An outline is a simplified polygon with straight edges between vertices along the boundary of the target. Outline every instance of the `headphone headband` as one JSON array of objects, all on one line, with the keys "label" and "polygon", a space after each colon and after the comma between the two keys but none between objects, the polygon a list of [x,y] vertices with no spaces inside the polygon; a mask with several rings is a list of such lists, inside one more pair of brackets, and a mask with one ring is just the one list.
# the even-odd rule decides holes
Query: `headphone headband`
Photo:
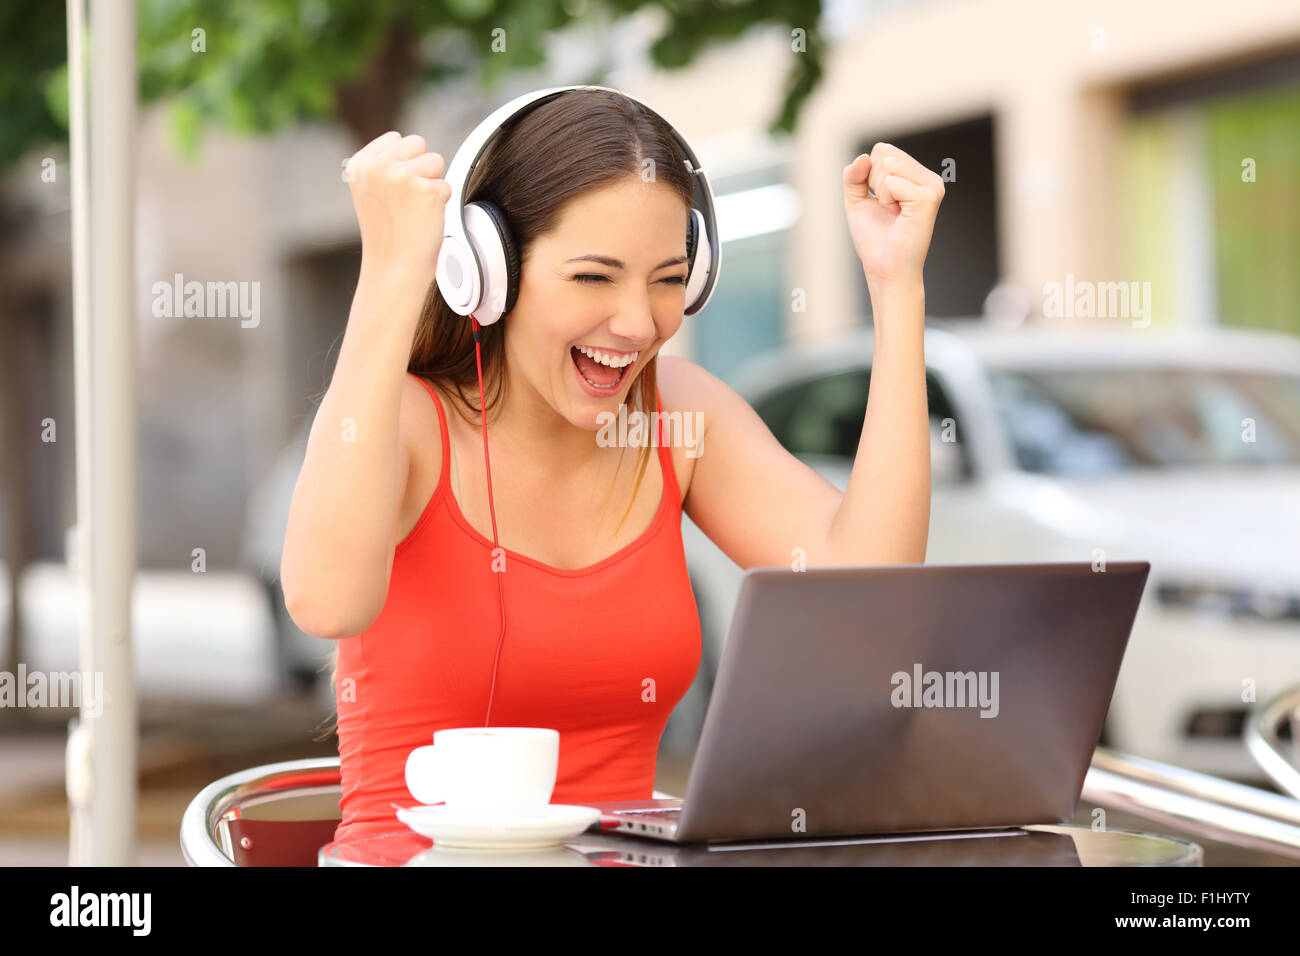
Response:
[{"label": "headphone headband", "polygon": [[[619,90],[596,85],[576,85],[542,89],[521,95],[494,110],[469,134],[455,154],[444,178],[451,188],[444,216],[444,238],[440,251],[436,275],[438,287],[451,309],[461,315],[475,314],[483,303],[489,282],[486,273],[493,265],[480,261],[480,252],[470,240],[471,229],[467,229],[464,195],[470,177],[487,147],[509,119],[570,91],[587,90],[612,92],[637,103],[663,121],[686,157],[685,163],[692,182],[692,221],[699,214],[696,231],[705,241],[697,244],[698,251],[692,258],[691,273],[695,273],[695,259],[708,271],[701,283],[691,283],[692,275],[688,276],[688,285],[698,286],[695,295],[687,300],[685,314],[694,315],[707,303],[716,285],[720,262],[720,255],[711,187],[694,151],[673,125],[645,102]],[[481,324],[493,323],[504,310],[495,303]]]}]

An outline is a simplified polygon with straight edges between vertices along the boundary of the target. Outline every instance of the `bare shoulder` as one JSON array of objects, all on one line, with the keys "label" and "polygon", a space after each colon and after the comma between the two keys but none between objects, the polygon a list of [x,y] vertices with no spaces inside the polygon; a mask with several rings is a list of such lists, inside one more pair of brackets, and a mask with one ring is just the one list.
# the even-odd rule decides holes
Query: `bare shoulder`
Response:
[{"label": "bare shoulder", "polygon": [[776,463],[779,468],[788,454],[779,444],[762,418],[746,399],[728,384],[694,362],[675,356],[663,360],[660,377],[664,385],[660,392],[666,411],[678,411],[694,420],[699,443],[688,464],[686,485],[693,493],[684,498],[684,507],[696,523],[704,527],[693,508],[717,508],[726,506],[725,501],[738,480],[744,478],[744,467],[737,463],[753,462],[755,449],[761,449],[767,464]]},{"label": "bare shoulder", "polygon": [[709,410],[715,405],[720,388],[726,389],[725,384],[694,362],[681,356],[661,356],[658,360],[657,374],[661,400],[665,411],[703,411],[707,419]]},{"label": "bare shoulder", "polygon": [[429,383],[427,388],[423,379],[413,373],[407,373],[404,378],[399,415],[399,432],[403,458],[408,464],[408,477],[417,472],[437,474],[441,466],[442,445],[437,411],[429,392],[429,387],[438,393],[445,410],[447,399],[436,385]]},{"label": "bare shoulder", "polygon": [[689,498],[710,434],[711,423],[728,421],[728,409],[734,409],[733,402],[744,402],[729,386],[693,361],[679,356],[664,356],[659,359],[658,382],[663,411],[681,423],[681,432],[671,449],[685,509],[690,507]]},{"label": "bare shoulder", "polygon": [[708,429],[714,420],[726,420],[742,407],[748,408],[746,401],[726,383],[693,361],[680,356],[660,357],[659,373],[660,391],[665,411],[702,412],[704,429]]}]

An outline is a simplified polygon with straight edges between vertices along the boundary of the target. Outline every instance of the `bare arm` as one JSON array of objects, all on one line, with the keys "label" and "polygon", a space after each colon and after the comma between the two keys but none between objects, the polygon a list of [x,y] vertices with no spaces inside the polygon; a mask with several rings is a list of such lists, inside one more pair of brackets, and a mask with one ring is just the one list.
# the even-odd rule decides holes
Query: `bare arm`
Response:
[{"label": "bare arm", "polygon": [[695,364],[679,357],[659,358],[660,379],[672,408],[703,413],[705,430],[683,508],[699,528],[741,568],[795,566],[804,567],[924,563],[930,514],[929,430],[923,345],[923,293],[919,290],[875,297],[877,322],[867,411],[847,489],[843,494],[809,466],[784,449],[753,408],[730,387]]},{"label": "bare arm", "polygon": [[335,372],[312,425],[303,465],[291,501],[280,571],[287,610],[297,625],[310,635],[336,639],[360,633],[379,615],[386,600],[396,542],[396,528],[410,466],[408,449],[400,434],[401,407],[411,346],[426,292],[430,287],[443,233],[443,210],[451,189],[441,178],[444,163],[440,154],[426,152],[423,138],[388,132],[365,146],[348,162],[349,182],[361,232],[363,253],[359,279]]},{"label": "bare arm", "polygon": [[697,525],[741,567],[794,565],[800,559],[803,566],[921,563],[925,560],[930,514],[930,440],[924,352],[924,291],[921,271],[944,186],[939,177],[890,144],[879,144],[844,168],[845,203],[851,235],[863,266],[873,307],[874,347],[866,415],[846,492],[842,495],[820,475],[786,451],[745,401],[717,379],[686,361],[661,361],[661,372],[680,405],[705,412],[703,452],[696,464],[684,506]]},{"label": "bare arm", "polygon": [[313,422],[303,466],[292,497],[281,564],[281,576],[288,612],[302,630],[323,638],[340,638],[361,632],[379,613],[386,598],[394,551],[394,530],[409,471],[409,457],[399,434],[399,413],[410,348],[424,292],[419,279],[371,273],[362,270],[335,372]]},{"label": "bare arm", "polygon": [[923,341],[924,292],[920,286],[873,297],[877,316],[866,418],[847,488],[827,532],[827,557],[833,564],[852,565],[923,563],[927,549],[931,494],[929,421]]},{"label": "bare arm", "polygon": [[827,531],[828,552],[837,563],[924,563],[928,536],[931,494],[929,432],[924,351],[924,292],[922,270],[937,214],[945,189],[942,178],[890,143],[877,143],[869,155],[861,155],[843,170],[846,214],[853,243],[862,261],[873,308],[874,342],[868,408],[848,487]]}]

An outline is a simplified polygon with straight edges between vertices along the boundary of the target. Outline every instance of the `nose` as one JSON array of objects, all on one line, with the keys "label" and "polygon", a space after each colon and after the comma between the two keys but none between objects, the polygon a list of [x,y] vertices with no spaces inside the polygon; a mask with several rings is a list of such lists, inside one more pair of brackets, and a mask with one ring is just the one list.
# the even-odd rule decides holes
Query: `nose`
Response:
[{"label": "nose", "polygon": [[645,290],[629,291],[622,301],[618,310],[611,318],[608,324],[610,332],[621,341],[629,343],[629,347],[636,346],[646,346],[656,338],[658,331],[649,296]]}]

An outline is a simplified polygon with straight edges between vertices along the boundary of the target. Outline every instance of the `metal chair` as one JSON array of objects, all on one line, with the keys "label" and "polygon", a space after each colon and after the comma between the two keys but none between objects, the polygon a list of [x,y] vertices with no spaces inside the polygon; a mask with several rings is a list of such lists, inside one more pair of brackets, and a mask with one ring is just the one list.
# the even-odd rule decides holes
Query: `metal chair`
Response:
[{"label": "metal chair", "polygon": [[1183,768],[1098,747],[1085,777],[1081,798],[1097,805],[1121,810],[1204,837],[1300,860],[1300,800]]},{"label": "metal chair", "polygon": [[[1256,762],[1280,789],[1300,799],[1300,687],[1295,687],[1252,709],[1248,716],[1244,730],[1244,738],[1249,751]],[[1283,727],[1289,736],[1289,744],[1284,744],[1281,738]]]},{"label": "metal chair", "polygon": [[[181,819],[180,840],[183,855],[190,866],[316,866],[318,849],[332,840],[341,817],[338,803],[341,792],[339,757],[281,762],[242,770],[207,785],[190,803]],[[1300,859],[1300,801],[1221,779],[1098,747],[1084,783],[1082,799],[1123,810],[1215,839]],[[1263,705],[1251,727],[1265,743],[1276,743],[1276,723],[1295,716],[1297,690]],[[1270,745],[1273,762],[1259,761],[1283,785],[1293,782],[1294,766]],[[673,795],[655,790],[654,798],[669,798]],[[1250,745],[1259,760],[1258,742]]]},{"label": "metal chair", "polygon": [[[326,757],[282,762],[245,769],[212,782],[196,795],[183,814],[179,839],[186,862],[192,866],[316,866],[318,848],[332,841],[341,817],[339,802],[341,793],[339,757]],[[655,791],[653,798],[672,798],[671,794]]]},{"label": "metal chair", "polygon": [[180,832],[181,850],[189,866],[315,866],[317,850],[332,839],[340,820],[339,799],[341,794],[339,757],[287,761],[245,769],[212,782],[196,795],[183,814]]}]

